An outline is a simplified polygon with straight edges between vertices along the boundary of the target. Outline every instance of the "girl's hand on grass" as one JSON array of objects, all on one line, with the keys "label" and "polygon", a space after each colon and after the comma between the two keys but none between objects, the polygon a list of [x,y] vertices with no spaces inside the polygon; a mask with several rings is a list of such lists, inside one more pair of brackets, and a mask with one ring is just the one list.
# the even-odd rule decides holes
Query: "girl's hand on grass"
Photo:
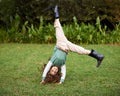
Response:
[{"label": "girl's hand on grass", "polygon": [[56,84],[60,85],[63,84],[61,83],[63,82],[60,82]]},{"label": "girl's hand on grass", "polygon": [[43,80],[39,83],[41,84],[45,84],[45,81]]}]

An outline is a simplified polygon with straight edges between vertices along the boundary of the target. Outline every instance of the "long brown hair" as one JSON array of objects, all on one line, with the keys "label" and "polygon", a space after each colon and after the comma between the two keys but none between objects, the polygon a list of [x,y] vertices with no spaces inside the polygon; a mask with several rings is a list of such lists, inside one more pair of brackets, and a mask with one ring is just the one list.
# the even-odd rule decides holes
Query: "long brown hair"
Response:
[{"label": "long brown hair", "polygon": [[[51,66],[51,67],[47,74],[45,79],[45,83],[56,83],[60,82],[61,74],[61,69],[62,68],[58,67],[58,71],[56,75],[54,75],[54,76],[50,74],[50,72],[51,68],[55,65]],[[44,71],[46,64],[44,64],[43,71]]]}]

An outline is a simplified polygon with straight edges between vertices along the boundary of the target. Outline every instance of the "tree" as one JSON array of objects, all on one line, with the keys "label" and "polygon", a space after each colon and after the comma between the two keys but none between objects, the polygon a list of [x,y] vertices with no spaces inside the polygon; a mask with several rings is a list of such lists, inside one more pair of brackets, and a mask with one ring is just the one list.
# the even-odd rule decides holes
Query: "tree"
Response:
[{"label": "tree", "polygon": [[[60,13],[61,21],[68,22],[70,22],[74,15],[81,23],[81,21],[86,22],[91,22],[95,21],[98,16],[103,20],[106,19],[112,23],[116,23],[120,22],[120,0],[57,0],[59,4]],[[50,21],[52,20],[52,16],[51,16],[53,13],[51,11],[45,12],[42,11],[50,5],[54,5],[54,4],[56,0],[1,0],[0,3],[0,22],[4,22],[7,25],[9,25],[9,23],[11,20],[11,18],[15,19],[14,18],[16,14],[20,16],[21,20],[21,24],[22,24],[26,21],[30,21],[28,22],[31,23],[38,24],[39,22],[40,16],[43,16],[46,21]]]},{"label": "tree", "polygon": [[0,21],[3,25],[3,22],[5,26],[8,27],[8,26],[10,22],[11,17],[14,16],[16,8],[15,10],[15,0],[1,0],[0,3]]}]

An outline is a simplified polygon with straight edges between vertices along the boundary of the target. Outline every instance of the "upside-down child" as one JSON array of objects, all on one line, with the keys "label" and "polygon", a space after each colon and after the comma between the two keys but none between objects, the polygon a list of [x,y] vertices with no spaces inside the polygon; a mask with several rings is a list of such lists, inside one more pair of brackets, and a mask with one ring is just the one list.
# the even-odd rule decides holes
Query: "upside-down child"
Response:
[{"label": "upside-down child", "polygon": [[60,23],[59,18],[58,6],[57,5],[53,8],[55,20],[54,22],[54,26],[56,34],[56,45],[54,49],[54,52],[51,58],[48,62],[44,69],[42,76],[42,79],[41,84],[50,83],[55,83],[62,84],[64,82],[66,75],[66,59],[68,52],[75,52],[79,54],[82,54],[90,56],[96,59],[97,60],[97,64],[96,67],[99,67],[100,66],[102,61],[104,57],[104,55],[98,53],[94,50],[88,50],[82,47],[72,43],[73,42],[68,41],[64,34],[62,27]]}]

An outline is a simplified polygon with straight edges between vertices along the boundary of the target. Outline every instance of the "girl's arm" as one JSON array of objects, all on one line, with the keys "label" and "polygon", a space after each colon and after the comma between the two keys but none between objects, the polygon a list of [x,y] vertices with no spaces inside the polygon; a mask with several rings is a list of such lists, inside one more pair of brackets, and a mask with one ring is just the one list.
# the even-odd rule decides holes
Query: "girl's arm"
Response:
[{"label": "girl's arm", "polygon": [[44,81],[46,76],[52,65],[52,63],[53,62],[49,61],[44,70],[42,76],[42,81]]},{"label": "girl's arm", "polygon": [[61,77],[60,84],[64,82],[66,75],[66,65],[64,64],[65,65],[61,66],[61,70],[62,76]]}]

